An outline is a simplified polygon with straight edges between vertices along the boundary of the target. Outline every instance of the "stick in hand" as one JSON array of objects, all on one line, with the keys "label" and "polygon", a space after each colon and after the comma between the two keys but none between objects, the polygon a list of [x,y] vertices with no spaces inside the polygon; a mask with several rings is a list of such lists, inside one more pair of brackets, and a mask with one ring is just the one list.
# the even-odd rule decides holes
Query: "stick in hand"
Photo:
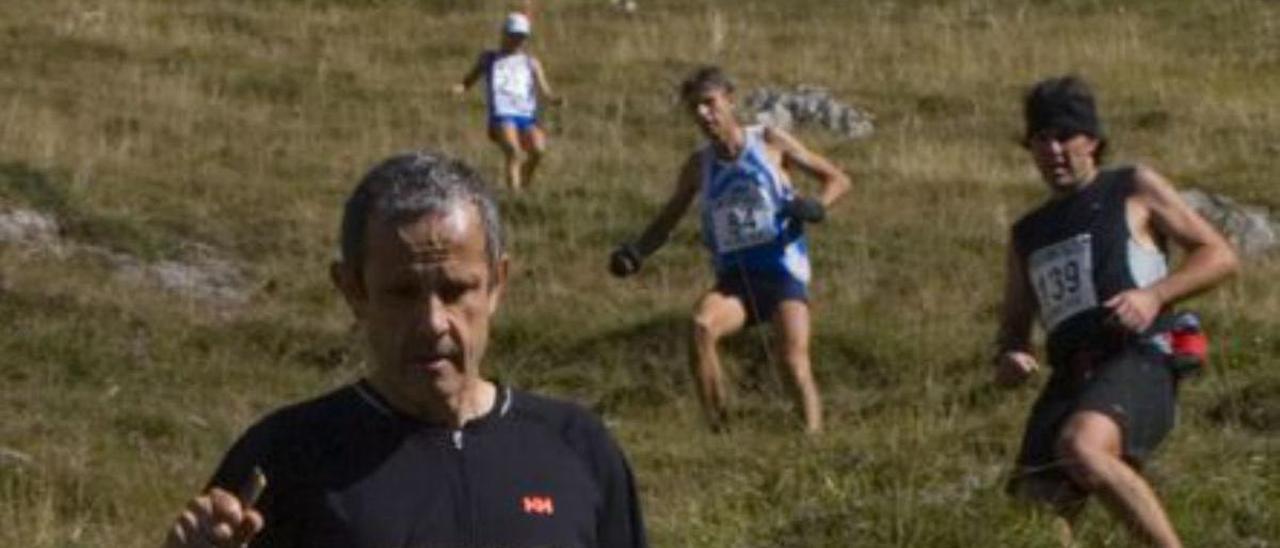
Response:
[{"label": "stick in hand", "polygon": [[261,496],[267,485],[267,479],[260,467],[255,465],[252,470],[249,478],[241,487],[238,494],[243,509],[248,509],[253,507]]}]

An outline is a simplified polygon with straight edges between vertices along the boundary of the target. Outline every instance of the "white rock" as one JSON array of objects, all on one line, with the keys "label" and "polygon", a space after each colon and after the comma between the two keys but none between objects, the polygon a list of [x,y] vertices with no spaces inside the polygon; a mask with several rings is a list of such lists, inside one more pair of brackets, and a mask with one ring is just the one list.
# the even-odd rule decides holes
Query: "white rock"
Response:
[{"label": "white rock", "polygon": [[217,252],[208,246],[194,243],[187,246],[183,254],[184,260],[168,260],[150,263],[131,255],[111,250],[104,247],[61,239],[61,226],[54,216],[29,209],[13,209],[0,212],[0,242],[18,244],[35,251],[50,253],[59,258],[78,256],[101,261],[113,269],[118,277],[194,298],[215,301],[225,304],[243,304],[249,300],[249,292],[241,269],[229,260],[219,258]]},{"label": "white rock", "polygon": [[1257,206],[1240,204],[1231,198],[1194,189],[1182,191],[1182,197],[1202,216],[1213,224],[1229,238],[1243,256],[1249,257],[1261,255],[1275,249],[1280,243],[1280,221],[1273,218],[1267,209]]},{"label": "white rock", "polygon": [[53,216],[27,209],[13,209],[8,211],[0,212],[0,242],[13,243],[44,244],[54,244],[59,238],[60,226]]},{"label": "white rock", "polygon": [[849,139],[859,139],[868,137],[874,132],[873,115],[840,102],[832,97],[826,89],[815,86],[802,85],[791,91],[784,91],[768,88],[759,88],[748,94],[744,104],[757,122],[789,130],[795,126],[817,126]]}]

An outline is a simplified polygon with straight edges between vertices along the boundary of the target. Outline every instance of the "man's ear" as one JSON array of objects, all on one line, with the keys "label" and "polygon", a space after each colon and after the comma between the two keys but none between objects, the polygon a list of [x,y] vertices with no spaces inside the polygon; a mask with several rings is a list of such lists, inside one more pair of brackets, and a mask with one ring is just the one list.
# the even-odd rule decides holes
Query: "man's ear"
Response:
[{"label": "man's ear", "polygon": [[498,261],[496,267],[493,272],[493,278],[491,281],[489,290],[490,308],[490,314],[496,313],[505,289],[508,277],[510,264],[509,256],[503,255]]},{"label": "man's ear", "polygon": [[362,278],[354,267],[341,260],[332,263],[330,267],[330,276],[334,285],[343,296],[347,304],[358,321],[364,319],[364,309],[367,302],[367,293]]}]

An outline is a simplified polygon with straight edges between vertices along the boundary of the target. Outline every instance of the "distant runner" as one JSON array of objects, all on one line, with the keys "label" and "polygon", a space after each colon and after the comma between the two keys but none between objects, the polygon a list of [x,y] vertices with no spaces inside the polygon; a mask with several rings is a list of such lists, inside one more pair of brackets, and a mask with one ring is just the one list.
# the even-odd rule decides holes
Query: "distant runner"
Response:
[{"label": "distant runner", "polygon": [[[1048,201],[1019,220],[1012,229],[995,380],[1004,385],[1019,385],[1040,368],[1030,349],[1031,326],[1037,314],[1047,333],[1047,354],[1052,373],[1028,420],[1011,493],[1051,504],[1061,518],[1063,545],[1072,545],[1072,525],[1090,494],[1097,494],[1141,541],[1158,547],[1182,546],[1158,498],[1140,472],[1142,464],[1172,429],[1178,376],[1174,366],[1184,358],[1203,359],[1203,344],[1197,356],[1185,356],[1171,344],[1172,304],[1213,286],[1239,268],[1234,251],[1219,233],[1189,207],[1166,179],[1145,165],[1099,168],[1107,144],[1089,86],[1075,76],[1041,80],[1025,96],[1025,143],[1051,193]],[[1167,244],[1171,241],[1185,252],[1185,261],[1171,272],[1167,265]]]},{"label": "distant runner", "polygon": [[539,94],[554,105],[562,100],[553,94],[541,63],[532,55],[526,52],[526,44],[531,33],[531,21],[528,14],[519,12],[508,13],[503,25],[499,49],[483,51],[462,82],[453,85],[453,93],[461,95],[483,76],[486,82],[489,136],[504,154],[506,185],[517,191],[532,184],[536,170],[544,155],[546,147],[546,137],[537,119]]},{"label": "distant runner", "polygon": [[[713,430],[721,430],[726,421],[726,393],[716,345],[721,338],[762,320],[773,323],[778,339],[781,364],[790,374],[808,433],[816,433],[822,430],[822,409],[809,358],[810,320],[808,297],[810,266],[803,224],[822,222],[826,209],[851,188],[849,178],[826,158],[811,151],[787,133],[777,128],[741,125],[734,115],[734,85],[719,67],[703,67],[693,74],[680,86],[682,100],[709,143],[689,156],[679,175],[673,195],[637,241],[620,246],[610,257],[610,272],[619,277],[637,273],[644,258],[658,250],[695,199],[700,199],[703,239],[711,253],[717,282],[695,305],[690,360],[704,412]],[[794,168],[817,178],[823,187],[818,198],[798,196],[789,181],[788,170]]]}]

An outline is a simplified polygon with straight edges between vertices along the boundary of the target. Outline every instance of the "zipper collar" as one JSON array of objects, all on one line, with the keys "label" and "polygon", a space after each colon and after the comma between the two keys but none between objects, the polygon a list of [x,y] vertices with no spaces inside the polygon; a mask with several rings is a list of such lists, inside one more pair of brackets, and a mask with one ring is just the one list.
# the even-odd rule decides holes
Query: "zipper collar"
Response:
[{"label": "zipper collar", "polygon": [[487,413],[470,419],[460,428],[454,428],[443,424],[427,422],[408,415],[395,409],[367,380],[362,379],[352,384],[352,388],[362,401],[378,413],[399,423],[417,429],[425,429],[458,432],[480,430],[505,417],[511,412],[513,404],[513,391],[510,387],[494,382],[495,390],[495,397],[493,405]]}]

